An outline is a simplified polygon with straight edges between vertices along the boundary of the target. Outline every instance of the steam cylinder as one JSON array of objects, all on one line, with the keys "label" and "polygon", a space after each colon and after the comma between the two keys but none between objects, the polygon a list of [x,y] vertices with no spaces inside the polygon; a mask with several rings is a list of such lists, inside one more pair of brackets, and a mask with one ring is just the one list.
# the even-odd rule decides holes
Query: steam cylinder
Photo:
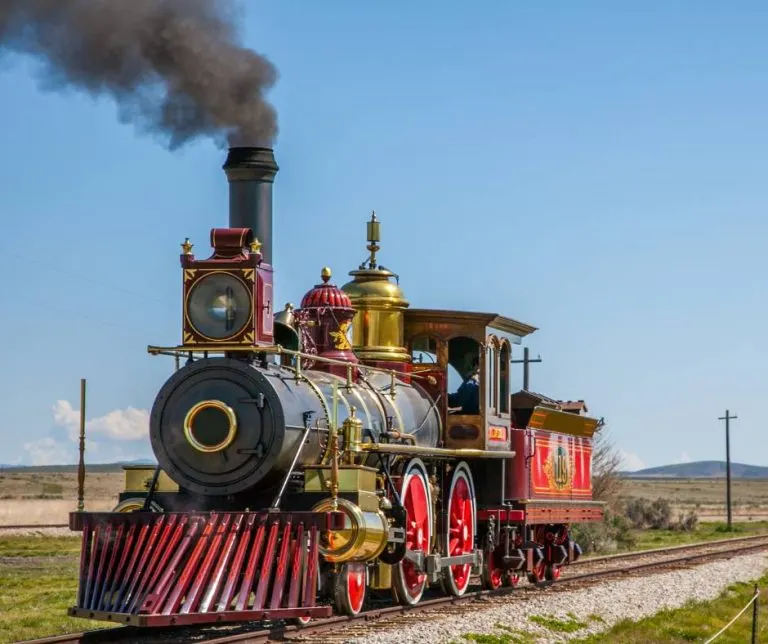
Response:
[{"label": "steam cylinder", "polygon": [[231,358],[215,357],[199,360],[184,367],[171,376],[156,397],[150,417],[150,438],[154,453],[162,469],[181,487],[194,493],[211,496],[232,495],[251,489],[276,484],[289,469],[307,424],[311,430],[296,467],[318,463],[322,458],[334,412],[333,399],[334,381],[337,386],[336,422],[340,428],[353,406],[363,423],[363,440],[377,440],[387,427],[413,435],[416,445],[436,447],[440,433],[440,417],[432,401],[420,387],[395,381],[395,397],[391,397],[391,378],[379,372],[346,389],[346,380],[328,372],[305,371],[298,380],[293,370],[274,364],[263,366]]}]

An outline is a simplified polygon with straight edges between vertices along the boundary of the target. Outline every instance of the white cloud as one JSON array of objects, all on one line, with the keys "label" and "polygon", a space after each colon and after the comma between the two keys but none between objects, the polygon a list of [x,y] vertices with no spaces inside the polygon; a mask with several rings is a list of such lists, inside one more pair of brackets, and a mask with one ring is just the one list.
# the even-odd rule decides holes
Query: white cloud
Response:
[{"label": "white cloud", "polygon": [[[86,421],[86,436],[101,435],[111,439],[120,440],[135,440],[148,437],[149,413],[146,409],[127,408],[114,410],[102,416]],[[80,411],[74,409],[68,401],[59,399],[53,407],[54,420],[57,425],[66,429],[70,440],[77,440],[79,435]]]},{"label": "white cloud", "polygon": [[[146,409],[127,408],[114,410],[102,416],[86,420],[86,461],[113,462],[152,455],[147,441],[141,441],[148,436],[149,413]],[[36,465],[55,465],[76,463],[78,459],[78,449],[80,414],[67,400],[58,400],[52,408],[54,422],[57,427],[66,430],[67,438],[60,437],[60,433],[56,432],[51,436],[23,443],[21,453],[17,460],[17,464]]]},{"label": "white cloud", "polygon": [[47,437],[39,440],[23,444],[24,455],[21,460],[26,463],[32,465],[54,465],[71,462],[73,461],[74,455],[71,443],[66,443],[58,442],[51,437]]},{"label": "white cloud", "polygon": [[647,467],[644,461],[635,453],[626,451],[620,448],[618,451],[621,457],[621,468],[626,471],[635,471],[643,469]]},{"label": "white cloud", "polygon": [[676,464],[689,463],[691,462],[691,458],[687,452],[688,451],[683,451],[680,455],[674,462]]}]

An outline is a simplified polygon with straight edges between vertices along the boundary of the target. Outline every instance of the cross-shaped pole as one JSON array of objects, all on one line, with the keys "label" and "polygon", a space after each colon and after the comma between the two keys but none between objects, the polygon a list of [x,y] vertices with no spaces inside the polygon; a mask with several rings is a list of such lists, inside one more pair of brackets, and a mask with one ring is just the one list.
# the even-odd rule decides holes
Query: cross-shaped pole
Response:
[{"label": "cross-shaped pole", "polygon": [[532,363],[539,363],[543,361],[539,355],[536,359],[529,359],[529,351],[528,347],[524,347],[524,356],[522,360],[514,360],[510,361],[514,364],[521,363],[524,365],[523,390],[529,390],[529,382],[530,378],[529,369],[529,365]]},{"label": "cross-shaped pole", "polygon": [[718,420],[725,420],[726,438],[726,484],[727,506],[727,528],[729,532],[732,528],[731,489],[731,479],[730,456],[729,433],[730,420],[737,419],[737,415],[730,415],[729,410],[726,410],[724,417],[719,417]]}]

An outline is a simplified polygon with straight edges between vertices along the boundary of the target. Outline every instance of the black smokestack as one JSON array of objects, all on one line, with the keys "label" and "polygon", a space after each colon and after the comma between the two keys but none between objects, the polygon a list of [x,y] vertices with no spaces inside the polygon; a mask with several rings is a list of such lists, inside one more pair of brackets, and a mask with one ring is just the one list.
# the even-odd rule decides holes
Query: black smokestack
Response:
[{"label": "black smokestack", "polygon": [[230,193],[229,206],[229,226],[233,228],[251,228],[255,237],[262,243],[261,252],[266,263],[272,264],[272,188],[275,176],[279,169],[275,161],[272,149],[261,147],[232,147],[229,151],[226,161],[223,167],[227,175]]},{"label": "black smokestack", "polygon": [[96,96],[107,95],[117,101],[121,120],[134,123],[141,129],[162,137],[173,150],[198,137],[212,137],[218,144],[243,145],[271,145],[277,132],[275,109],[263,98],[263,92],[274,84],[277,76],[275,68],[268,60],[238,44],[233,6],[229,0],[0,0],[0,48],[34,56],[43,63],[43,86],[49,89],[77,88]]}]

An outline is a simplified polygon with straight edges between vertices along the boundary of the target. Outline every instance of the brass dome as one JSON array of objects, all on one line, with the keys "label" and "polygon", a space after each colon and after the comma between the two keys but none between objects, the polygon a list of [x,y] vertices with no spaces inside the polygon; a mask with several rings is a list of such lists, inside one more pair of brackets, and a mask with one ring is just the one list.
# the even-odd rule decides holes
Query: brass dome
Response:
[{"label": "brass dome", "polygon": [[371,253],[369,260],[356,270],[349,273],[353,279],[341,288],[348,295],[356,312],[352,326],[353,335],[352,342],[354,352],[364,361],[389,361],[400,362],[410,360],[410,355],[404,346],[404,322],[403,311],[410,306],[401,288],[390,278],[397,278],[396,274],[376,264],[376,253],[379,249],[378,243],[379,225],[374,212],[368,226],[368,249]]},{"label": "brass dome", "polygon": [[362,269],[349,273],[355,279],[342,286],[342,290],[347,293],[355,307],[362,305],[374,305],[406,308],[410,305],[399,285],[389,280],[396,275],[385,269]]}]

